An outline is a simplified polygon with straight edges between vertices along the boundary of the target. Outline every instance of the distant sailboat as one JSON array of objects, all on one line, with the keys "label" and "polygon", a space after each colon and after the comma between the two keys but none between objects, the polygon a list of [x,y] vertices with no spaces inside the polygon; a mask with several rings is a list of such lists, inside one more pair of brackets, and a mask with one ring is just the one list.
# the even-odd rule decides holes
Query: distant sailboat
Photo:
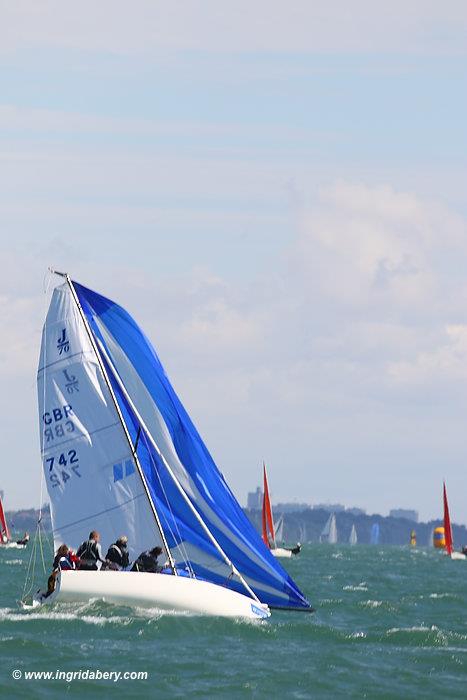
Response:
[{"label": "distant sailboat", "polygon": [[3,505],[1,497],[0,498],[0,546],[8,548],[24,548],[29,540],[29,536],[26,532],[22,539],[17,541],[11,541],[11,537],[7,522]]},{"label": "distant sailboat", "polygon": [[337,533],[336,518],[334,512],[329,517],[326,523],[320,536],[320,542],[322,543],[337,544]]},{"label": "distant sailboat", "polygon": [[373,523],[371,530],[370,541],[370,543],[374,545],[378,545],[379,544],[380,532],[380,528],[379,523]]},{"label": "distant sailboat", "polygon": [[467,559],[465,553],[453,551],[453,540],[451,522],[445,482],[443,482],[443,499],[444,521],[445,546],[446,554],[452,558],[450,559]]},{"label": "distant sailboat", "polygon": [[352,545],[356,545],[358,541],[357,532],[354,524],[353,523],[351,530],[349,538],[349,544]]},{"label": "distant sailboat", "polygon": [[278,547],[276,542],[282,540],[283,520],[283,516],[280,517],[277,527],[275,527],[270,499],[266,467],[263,462],[263,479],[264,485],[262,511],[262,539],[273,555],[277,558],[288,558],[299,553],[301,548],[300,542],[293,548]]},{"label": "distant sailboat", "polygon": [[415,530],[411,530],[410,537],[410,546],[415,547],[417,543],[416,532]]}]

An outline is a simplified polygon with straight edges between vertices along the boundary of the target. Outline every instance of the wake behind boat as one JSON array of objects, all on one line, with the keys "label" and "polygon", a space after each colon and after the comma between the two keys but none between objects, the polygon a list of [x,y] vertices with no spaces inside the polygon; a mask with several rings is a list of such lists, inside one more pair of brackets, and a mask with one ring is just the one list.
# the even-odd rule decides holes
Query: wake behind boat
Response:
[{"label": "wake behind boat", "polygon": [[271,554],[237,502],[172,387],[152,345],[124,308],[73,281],[65,274],[59,273],[66,282],[54,290],[43,331],[38,377],[39,417],[44,472],[50,499],[55,549],[65,542],[75,549],[91,529],[99,530],[103,543],[115,542],[123,532],[128,538],[130,559],[134,561],[139,553],[159,545],[168,559],[168,574],[115,571],[62,571],[56,576],[55,590],[36,596],[39,603],[88,600],[94,598],[193,613],[261,619],[270,615],[270,608],[310,610],[311,606],[293,581]]},{"label": "wake behind boat", "polygon": [[283,525],[283,516],[279,519],[277,526],[275,526],[273,517],[272,508],[270,500],[266,467],[263,462],[263,483],[264,487],[263,492],[262,515],[262,538],[265,544],[269,549],[272,555],[277,558],[289,558],[300,553],[302,544],[298,543],[295,546],[290,548],[278,546],[277,542],[282,539]]}]

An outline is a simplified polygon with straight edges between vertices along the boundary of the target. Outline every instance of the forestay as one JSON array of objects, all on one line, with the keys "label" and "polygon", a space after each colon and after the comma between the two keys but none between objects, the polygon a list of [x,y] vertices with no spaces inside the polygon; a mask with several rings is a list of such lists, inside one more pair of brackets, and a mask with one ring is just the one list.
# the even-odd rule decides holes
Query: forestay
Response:
[{"label": "forestay", "polygon": [[[164,532],[176,562],[185,565],[189,571],[214,583],[221,583],[233,589],[244,592],[241,582],[232,572],[206,532],[206,527],[218,545],[236,567],[261,600],[273,607],[305,609],[311,606],[289,576],[270,553],[237,502],[172,387],[152,345],[128,313],[112,301],[74,282],[74,288],[98,348],[133,442],[138,441],[137,452],[153,503],[160,517]],[[100,392],[106,396],[99,377]],[[146,513],[144,523],[148,522],[150,513]],[[191,502],[191,508],[187,507],[186,497]],[[108,458],[108,470],[113,459]],[[55,334],[61,330],[58,323]],[[93,382],[97,379],[94,371]]]}]

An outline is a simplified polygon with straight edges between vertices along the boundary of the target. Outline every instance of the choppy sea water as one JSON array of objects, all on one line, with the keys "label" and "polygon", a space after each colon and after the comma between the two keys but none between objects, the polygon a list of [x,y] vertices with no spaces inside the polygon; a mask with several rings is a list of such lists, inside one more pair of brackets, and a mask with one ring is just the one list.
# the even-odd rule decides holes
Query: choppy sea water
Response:
[{"label": "choppy sea water", "polygon": [[[282,561],[316,608],[315,614],[275,612],[269,621],[252,623],[186,616],[162,615],[158,612],[111,606],[100,602],[83,605],[63,605],[26,612],[18,608],[29,556],[27,551],[0,549],[0,694],[4,697],[103,697],[165,697],[234,698],[309,697],[464,698],[467,694],[467,561],[452,561],[433,550],[390,547],[307,545],[298,559]],[[87,670],[148,672],[148,680],[74,680],[24,680],[25,670],[76,671]],[[23,677],[13,680],[12,670],[21,670]]]}]

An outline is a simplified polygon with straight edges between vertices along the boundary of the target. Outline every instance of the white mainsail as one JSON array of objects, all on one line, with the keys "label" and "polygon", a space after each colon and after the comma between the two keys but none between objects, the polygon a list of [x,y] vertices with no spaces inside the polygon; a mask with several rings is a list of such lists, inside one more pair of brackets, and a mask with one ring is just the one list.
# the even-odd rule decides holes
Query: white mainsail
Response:
[{"label": "white mainsail", "polygon": [[131,448],[123,433],[115,407],[98,366],[98,362],[82,320],[66,284],[54,290],[43,333],[38,374],[38,389],[41,447],[45,477],[50,499],[55,548],[64,542],[76,549],[90,530],[98,530],[104,543],[110,544],[122,535],[128,536],[131,559],[149,547],[163,544],[141,480],[136,470]]},{"label": "white mainsail", "polygon": [[330,544],[337,544],[337,533],[336,518],[333,512],[329,517],[324,527],[320,537],[320,542],[326,542]]},{"label": "white mainsail", "polygon": [[349,538],[349,543],[352,545],[356,545],[358,540],[357,533],[356,529],[354,524],[353,523],[351,530]]},{"label": "white mainsail", "polygon": [[275,526],[275,539],[276,543],[279,542],[283,542],[283,536],[284,518],[282,514],[281,515],[278,521]]}]

